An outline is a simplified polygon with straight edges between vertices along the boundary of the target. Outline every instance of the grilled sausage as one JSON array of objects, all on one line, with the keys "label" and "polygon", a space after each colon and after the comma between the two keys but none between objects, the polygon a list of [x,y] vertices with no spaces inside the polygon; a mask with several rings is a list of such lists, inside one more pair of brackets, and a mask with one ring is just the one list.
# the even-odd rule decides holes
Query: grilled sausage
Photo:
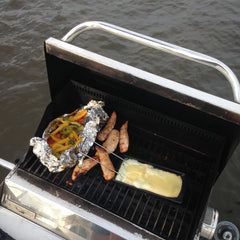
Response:
[{"label": "grilled sausage", "polygon": [[127,129],[128,127],[128,121],[126,121],[122,126],[120,129],[120,135],[119,144],[120,152],[123,153],[127,152],[129,147],[129,137]]},{"label": "grilled sausage", "polygon": [[111,115],[111,116],[108,121],[106,125],[102,131],[100,131],[97,137],[98,140],[100,141],[104,141],[110,133],[114,127],[116,122],[116,112],[114,111]]},{"label": "grilled sausage", "polygon": [[112,169],[115,170],[115,169],[112,163],[108,154],[103,148],[97,147],[96,148],[97,152],[97,156],[99,157],[101,163],[102,163],[107,166],[107,167],[106,167],[101,164],[101,168],[103,172],[103,176],[106,181],[110,180],[115,177],[115,172],[110,170],[110,169],[106,168],[108,167]]},{"label": "grilled sausage", "polygon": [[115,129],[113,129],[108,136],[106,140],[103,144],[103,148],[104,146],[110,153],[115,151],[119,142],[119,131]]},{"label": "grilled sausage", "polygon": [[[81,169],[78,164],[75,167],[72,174],[72,179],[74,182],[81,173],[85,174],[92,168],[97,164],[97,162],[90,158],[88,159],[83,160],[83,163]],[[96,156],[92,158],[96,159],[95,160],[99,161],[99,158]]]}]

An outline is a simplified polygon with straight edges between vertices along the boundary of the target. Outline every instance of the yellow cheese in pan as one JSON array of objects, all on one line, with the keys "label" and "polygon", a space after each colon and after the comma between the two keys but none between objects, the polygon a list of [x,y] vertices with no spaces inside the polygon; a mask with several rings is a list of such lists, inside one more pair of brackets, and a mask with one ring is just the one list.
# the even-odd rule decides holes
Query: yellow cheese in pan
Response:
[{"label": "yellow cheese in pan", "polygon": [[129,159],[124,161],[120,167],[119,172],[117,175],[116,180],[120,181],[133,186],[167,197],[172,198],[177,198],[181,192],[182,186],[182,177],[175,174],[155,168],[152,166],[147,164],[143,164],[133,159]]}]

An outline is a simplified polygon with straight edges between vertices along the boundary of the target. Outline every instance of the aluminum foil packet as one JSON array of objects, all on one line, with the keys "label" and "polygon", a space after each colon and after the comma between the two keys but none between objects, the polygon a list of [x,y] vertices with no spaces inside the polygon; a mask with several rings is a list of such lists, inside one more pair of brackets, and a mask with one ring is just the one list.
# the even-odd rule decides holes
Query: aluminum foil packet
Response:
[{"label": "aluminum foil packet", "polygon": [[[107,120],[109,118],[107,114],[103,109],[104,103],[100,101],[91,100],[87,105],[74,111],[74,112],[69,114],[65,114],[57,118],[50,122],[48,126],[43,133],[42,138],[38,137],[34,137],[30,139],[30,146],[33,146],[33,153],[40,159],[41,163],[47,167],[50,172],[59,172],[67,168],[73,167],[79,161],[83,160],[86,156],[94,143],[98,132],[100,128]],[[53,152],[51,148],[48,143],[48,138],[53,131],[57,128],[57,124],[61,121],[82,111],[82,109],[86,109],[87,113],[83,121],[83,129],[78,133],[78,137],[81,138],[81,142],[64,151],[57,157]]]}]

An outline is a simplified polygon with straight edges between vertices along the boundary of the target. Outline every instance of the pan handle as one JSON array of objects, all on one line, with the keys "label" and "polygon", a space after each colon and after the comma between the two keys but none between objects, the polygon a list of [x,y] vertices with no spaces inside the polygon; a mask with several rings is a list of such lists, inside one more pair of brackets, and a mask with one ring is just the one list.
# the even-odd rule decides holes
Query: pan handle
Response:
[{"label": "pan handle", "polygon": [[89,21],[78,25],[70,30],[61,40],[66,42],[70,42],[77,36],[81,33],[88,30],[96,29],[104,31],[112,34],[132,41],[149,47],[169,53],[177,56],[183,58],[205,65],[209,66],[217,70],[222,73],[229,82],[232,88],[234,98],[235,102],[240,103],[240,87],[239,82],[237,78],[233,72],[229,67],[219,60],[204,54],[197,52],[172,44],[153,38],[149,37],[145,35],[134,32],[127,29],[116,26],[105,22],[95,21]]}]

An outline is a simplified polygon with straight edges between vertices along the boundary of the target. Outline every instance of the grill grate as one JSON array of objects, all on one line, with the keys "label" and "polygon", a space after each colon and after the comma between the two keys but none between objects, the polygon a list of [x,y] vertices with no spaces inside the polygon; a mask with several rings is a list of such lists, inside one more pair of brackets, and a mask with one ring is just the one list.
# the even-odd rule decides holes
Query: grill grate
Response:
[{"label": "grill grate", "polygon": [[[51,173],[46,168],[42,166],[38,159],[33,159],[29,172],[55,185],[63,188],[106,209],[141,227],[142,227],[151,232],[166,239],[187,239],[185,238],[189,233],[189,225],[192,221],[192,217],[189,209],[189,202],[192,200],[190,195],[186,196],[185,199],[186,204],[179,205],[170,202],[160,197],[157,197],[153,195],[118,183],[114,181],[106,182],[102,177],[100,168],[93,169],[85,176],[81,176],[75,183],[71,184],[71,179],[72,169],[69,169],[57,174]],[[21,168],[26,169],[27,163],[25,166],[21,166]],[[29,158],[30,163],[32,159]]]},{"label": "grill grate", "polygon": [[[74,85],[73,89],[81,97],[79,101],[84,104],[91,99],[100,99],[106,101],[106,111],[110,113],[113,109],[117,110],[119,121],[128,119],[130,123],[129,125],[130,147],[128,154],[136,158],[143,159],[148,163],[184,173],[185,175],[184,180],[183,199],[179,202],[173,201],[129,186],[114,180],[106,182],[102,176],[101,168],[97,165],[84,176],[80,176],[76,182],[71,182],[72,168],[59,173],[50,173],[32,153],[30,148],[24,162],[19,166],[28,172],[89,201],[165,239],[188,239],[193,234],[191,230],[195,227],[200,218],[196,213],[202,204],[204,193],[207,197],[206,191],[210,191],[211,174],[209,174],[210,169],[214,167],[214,159],[206,154],[204,144],[210,145],[219,143],[217,138],[190,125],[178,122],[154,112],[149,109],[129,103],[123,100],[84,86],[78,86]],[[68,89],[64,93],[65,99],[68,99],[67,105],[61,104],[61,108],[55,108],[60,104],[57,102],[51,103],[45,113],[36,135],[40,136],[47,125],[52,119],[65,112],[70,112],[76,108],[76,98],[72,99],[70,95],[66,97],[66,93],[73,92]],[[183,132],[182,136],[186,135],[195,138],[198,134],[198,139],[202,139],[202,143],[198,149],[190,147],[178,142],[173,138],[177,133],[178,137]],[[117,169],[121,161],[114,157],[110,157]],[[170,129],[174,134],[166,135],[164,130],[162,135],[161,129]],[[61,93],[56,100],[62,99]],[[73,85],[66,87],[71,89]],[[134,115],[138,116],[137,120]]]}]

